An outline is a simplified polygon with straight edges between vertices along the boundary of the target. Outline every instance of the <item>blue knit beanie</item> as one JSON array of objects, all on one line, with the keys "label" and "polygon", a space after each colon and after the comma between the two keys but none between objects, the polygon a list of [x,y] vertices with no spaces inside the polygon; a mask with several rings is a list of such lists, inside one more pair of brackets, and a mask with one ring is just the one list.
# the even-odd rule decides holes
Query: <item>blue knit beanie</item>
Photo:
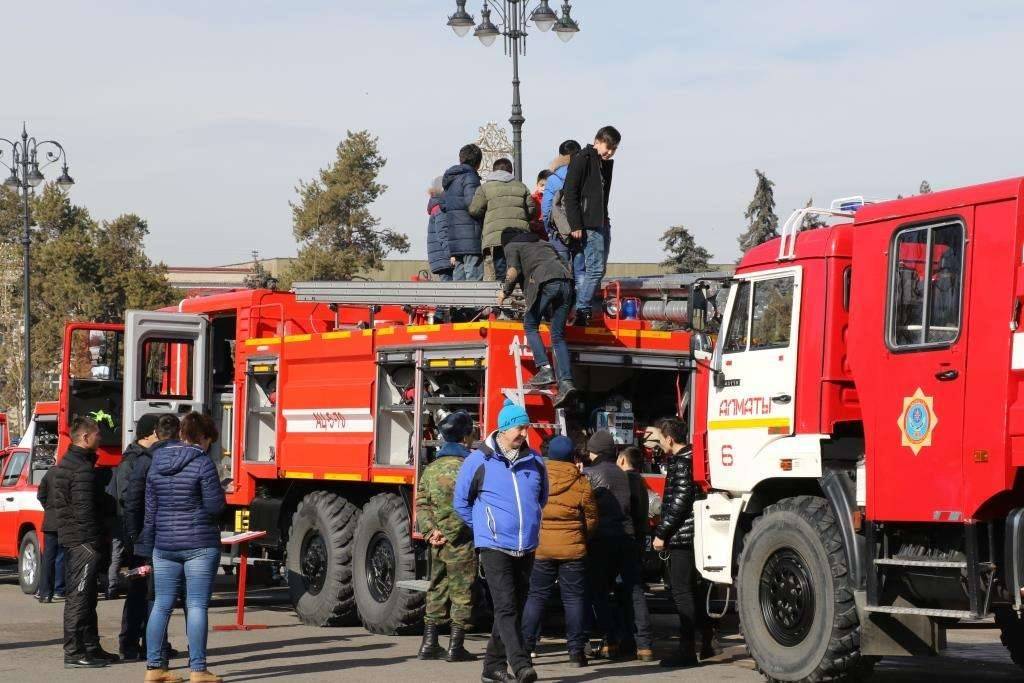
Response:
[{"label": "blue knit beanie", "polygon": [[505,403],[499,414],[498,421],[498,427],[499,431],[506,431],[514,427],[528,425],[530,422],[529,417],[524,407],[517,405],[507,398]]},{"label": "blue knit beanie", "polygon": [[572,440],[562,434],[551,439],[548,444],[547,456],[550,461],[572,462],[575,448]]}]

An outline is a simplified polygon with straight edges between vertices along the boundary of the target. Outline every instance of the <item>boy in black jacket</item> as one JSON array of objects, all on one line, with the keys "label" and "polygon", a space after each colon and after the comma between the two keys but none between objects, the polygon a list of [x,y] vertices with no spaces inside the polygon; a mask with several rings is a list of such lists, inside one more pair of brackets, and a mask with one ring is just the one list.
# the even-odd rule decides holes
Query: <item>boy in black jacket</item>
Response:
[{"label": "boy in black jacket", "polygon": [[567,219],[574,239],[582,245],[585,274],[577,292],[575,325],[585,327],[590,325],[593,301],[599,289],[606,270],[610,246],[610,225],[608,207],[614,163],[612,159],[621,141],[621,134],[612,126],[605,126],[598,131],[592,144],[572,156],[567,172],[563,193]]},{"label": "boy in black jacket", "polygon": [[672,594],[680,620],[680,640],[678,653],[661,660],[661,666],[686,668],[698,665],[695,646],[696,628],[700,626],[704,639],[703,651],[711,648],[710,625],[704,612],[703,603],[695,595],[699,578],[696,566],[693,544],[694,536],[694,519],[693,508],[697,492],[692,473],[692,449],[686,445],[687,433],[685,424],[677,418],[664,418],[655,425],[659,442],[668,459],[665,488],[661,511],[661,520],[654,530],[652,548],[657,551],[668,550],[669,574]]},{"label": "boy in black jacket", "polygon": [[97,599],[97,572],[101,557],[100,547],[102,522],[109,512],[100,508],[105,496],[97,481],[95,467],[100,433],[98,423],[87,417],[75,417],[70,428],[72,444],[54,471],[52,486],[53,504],[51,510],[57,517],[59,543],[66,549],[67,594],[64,609],[64,668],[94,668],[106,666],[119,658],[101,649],[96,613]]}]

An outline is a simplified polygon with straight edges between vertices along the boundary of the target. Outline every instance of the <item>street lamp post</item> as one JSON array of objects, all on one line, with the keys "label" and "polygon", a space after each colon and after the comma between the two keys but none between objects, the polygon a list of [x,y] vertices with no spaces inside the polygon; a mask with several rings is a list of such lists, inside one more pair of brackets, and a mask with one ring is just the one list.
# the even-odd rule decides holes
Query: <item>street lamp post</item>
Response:
[{"label": "street lamp post", "polygon": [[[485,0],[481,12],[481,20],[478,25],[465,8],[467,0],[456,0],[457,10],[449,18],[447,24],[460,37],[467,35],[470,29],[475,27],[474,34],[484,46],[491,46],[499,35],[504,37],[505,54],[512,56],[513,72],[513,89],[512,112],[509,120],[513,129],[513,145],[515,178],[522,181],[522,128],[525,121],[520,98],[519,55],[525,55],[527,22],[532,21],[543,33],[553,29],[563,42],[568,42],[581,29],[571,15],[571,3],[567,0],[562,5],[560,18],[549,6],[549,0],[538,0],[533,10],[529,11],[530,0]],[[491,20],[492,7],[499,17],[500,25],[495,25]]]},{"label": "street lamp post", "polygon": [[[68,171],[66,154],[61,144],[53,140],[37,141],[35,137],[29,137],[24,124],[21,139],[13,141],[1,137],[0,141],[11,147],[11,164],[3,162],[3,150],[0,148],[0,163],[10,171],[10,176],[2,183],[7,188],[21,191],[23,204],[23,232],[22,236],[23,256],[23,351],[24,383],[23,431],[28,428],[33,408],[31,398],[31,361],[30,266],[31,226],[29,191],[42,183],[45,178],[41,170],[58,161],[62,161],[62,172],[56,181],[57,185],[66,190],[75,184]],[[45,159],[41,166],[38,156],[40,149],[45,150]]]}]

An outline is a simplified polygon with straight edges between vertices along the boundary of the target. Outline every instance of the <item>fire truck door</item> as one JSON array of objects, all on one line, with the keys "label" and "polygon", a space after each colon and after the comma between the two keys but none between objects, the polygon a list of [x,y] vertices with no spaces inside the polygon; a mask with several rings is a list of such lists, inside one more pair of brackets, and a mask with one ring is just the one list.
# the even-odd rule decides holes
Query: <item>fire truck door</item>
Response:
[{"label": "fire truck door", "polygon": [[157,312],[135,310],[126,312],[125,323],[125,349],[123,419],[123,443],[125,447],[135,439],[134,424],[145,413],[173,413],[181,415],[193,410],[202,411],[206,405],[210,386],[207,370],[208,362],[208,321],[203,315]]},{"label": "fire truck door", "polygon": [[[872,519],[915,521],[960,521],[963,513],[963,447],[968,333],[962,327],[967,319],[961,307],[968,298],[966,273],[970,258],[968,229],[974,218],[967,207],[955,219],[946,216],[908,226],[896,226],[884,236],[890,243],[885,304],[884,333],[875,335],[880,372],[870,380],[876,402],[872,427],[868,434],[868,516]],[[928,482],[923,486],[907,486],[907,482]]]},{"label": "fire truck door", "polygon": [[723,322],[723,333],[719,336],[715,362],[724,376],[710,386],[708,408],[708,456],[712,477],[717,487],[749,491],[759,478],[752,459],[769,443],[793,433],[796,396],[796,364],[800,301],[801,269],[786,268],[738,277],[730,291],[727,317]]}]

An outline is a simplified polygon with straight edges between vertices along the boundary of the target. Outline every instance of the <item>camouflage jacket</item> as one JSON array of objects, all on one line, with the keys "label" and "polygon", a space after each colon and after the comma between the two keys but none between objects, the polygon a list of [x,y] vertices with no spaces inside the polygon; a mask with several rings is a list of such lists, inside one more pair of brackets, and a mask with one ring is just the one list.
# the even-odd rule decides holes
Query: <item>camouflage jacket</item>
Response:
[{"label": "camouflage jacket", "polygon": [[455,483],[468,450],[458,444],[448,444],[444,446],[436,460],[426,467],[419,480],[415,503],[417,525],[420,532],[425,536],[436,528],[451,542],[457,545],[468,541],[471,537],[465,524],[455,511],[452,504]]}]

